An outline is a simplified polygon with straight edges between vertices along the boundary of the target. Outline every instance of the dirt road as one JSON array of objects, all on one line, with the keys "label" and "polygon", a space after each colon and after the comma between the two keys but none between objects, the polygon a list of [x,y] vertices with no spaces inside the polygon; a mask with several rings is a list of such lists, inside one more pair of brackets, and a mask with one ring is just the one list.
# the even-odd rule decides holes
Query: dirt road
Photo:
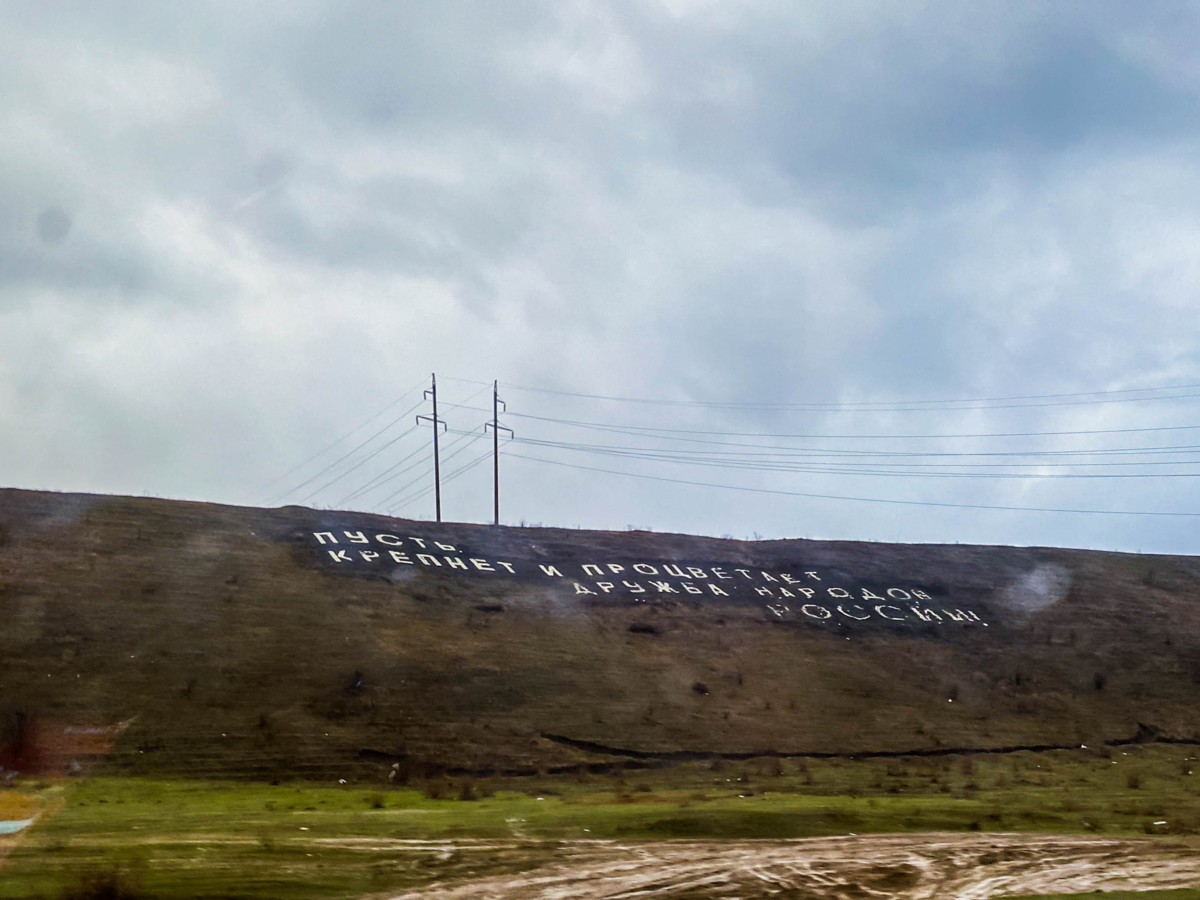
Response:
[{"label": "dirt road", "polygon": [[858,900],[865,898],[950,898],[970,900],[1025,894],[1200,887],[1200,847],[1149,839],[1003,834],[902,834],[831,837],[783,841],[621,843],[606,841],[563,842],[556,862],[523,874],[436,884],[418,891],[395,896],[391,900],[589,900],[670,898],[744,900],[773,897]]}]

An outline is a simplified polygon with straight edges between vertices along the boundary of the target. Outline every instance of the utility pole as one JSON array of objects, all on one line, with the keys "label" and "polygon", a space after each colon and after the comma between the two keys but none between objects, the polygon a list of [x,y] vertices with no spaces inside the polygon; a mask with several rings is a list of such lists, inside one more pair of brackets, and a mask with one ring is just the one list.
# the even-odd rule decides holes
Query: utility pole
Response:
[{"label": "utility pole", "polygon": [[[515,437],[514,432],[509,428],[498,425],[498,418],[499,406],[505,402],[498,398],[498,381],[494,381],[493,390],[493,419],[491,423],[493,438],[494,464],[494,524],[499,525],[499,473],[498,450],[499,446],[498,435],[500,430],[504,430]],[[485,433],[488,424],[485,422]]]},{"label": "utility pole", "polygon": [[439,442],[439,425],[446,428],[445,423],[438,418],[437,405],[436,374],[431,374],[431,389],[424,392],[424,398],[432,398],[433,417],[419,415],[415,418],[419,422],[423,420],[433,422],[433,440],[434,462],[436,520],[439,524],[442,520],[441,511]]}]

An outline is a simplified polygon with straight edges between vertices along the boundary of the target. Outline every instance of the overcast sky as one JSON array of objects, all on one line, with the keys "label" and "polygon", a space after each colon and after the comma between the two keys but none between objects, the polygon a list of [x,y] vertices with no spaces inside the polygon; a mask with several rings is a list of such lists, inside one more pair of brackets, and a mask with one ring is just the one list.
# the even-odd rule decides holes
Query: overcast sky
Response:
[{"label": "overcast sky", "polygon": [[[409,432],[429,373],[438,372],[446,475],[482,459],[444,488],[447,520],[491,520],[490,441],[477,439],[498,378],[517,440],[501,459],[504,521],[752,536],[1057,545],[1200,554],[1200,518],[1104,515],[1105,510],[1200,513],[1200,450],[1200,408],[1200,386],[1200,366],[1200,8],[1191,2],[637,2],[79,3],[12,0],[0,6],[0,484],[260,504],[302,503],[432,517],[427,425]],[[1095,510],[1072,514],[918,504]],[[912,505],[796,496],[800,494],[906,501]],[[569,394],[672,401],[653,405]],[[602,431],[547,419],[617,426]]]}]

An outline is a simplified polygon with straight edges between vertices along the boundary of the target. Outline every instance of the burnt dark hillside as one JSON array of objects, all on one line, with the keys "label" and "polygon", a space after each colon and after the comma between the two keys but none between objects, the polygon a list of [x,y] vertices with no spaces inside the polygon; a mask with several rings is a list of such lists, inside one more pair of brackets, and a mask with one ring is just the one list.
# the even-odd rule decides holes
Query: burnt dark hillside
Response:
[{"label": "burnt dark hillside", "polygon": [[1053,549],[796,541],[746,542],[640,532],[617,533],[428,523],[299,508],[257,509],[158,500],[0,490],[0,709],[9,721],[41,722],[43,731],[127,724],[105,766],[134,771],[273,776],[378,771],[534,770],[683,754],[860,753],[1096,743],[1133,737],[1200,738],[1200,560]]}]

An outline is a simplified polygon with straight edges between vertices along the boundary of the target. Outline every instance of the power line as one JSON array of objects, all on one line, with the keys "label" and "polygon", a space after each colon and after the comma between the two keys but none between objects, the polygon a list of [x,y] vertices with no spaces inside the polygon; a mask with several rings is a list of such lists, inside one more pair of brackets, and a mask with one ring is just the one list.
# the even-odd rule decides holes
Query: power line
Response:
[{"label": "power line", "polygon": [[383,409],[365,420],[353,429],[324,448],[286,472],[263,485],[254,491],[251,497],[258,494],[304,467],[353,435],[370,423],[397,405],[421,387],[423,379]]},{"label": "power line", "polygon": [[[425,496],[431,491],[429,487],[419,489],[415,493],[397,501],[388,509],[389,515]],[[473,445],[475,441],[484,436],[479,433],[473,433],[474,437],[453,453],[446,456],[447,462]],[[461,468],[454,472],[452,476],[448,476],[444,481],[448,482],[465,470]],[[413,481],[396,493],[400,493],[408,487],[417,483],[418,479]],[[475,466],[474,461],[469,467]],[[486,454],[480,458],[486,458]]]},{"label": "power line", "polygon": [[299,502],[303,503],[309,500],[362,466],[391,446],[415,431],[418,426],[414,425],[396,437],[384,444],[352,466],[312,492]]},{"label": "power line", "polygon": [[362,486],[337,502],[338,506],[364,495],[390,481],[419,464],[420,462],[399,471],[387,478],[382,477],[396,470],[406,462],[426,449],[425,445],[421,445],[396,463],[381,472]]},{"label": "power line", "polygon": [[[449,483],[477,466],[492,455],[492,451],[488,451],[446,476],[442,483]],[[389,510],[393,513],[428,495],[430,488],[426,487],[409,497],[400,501]]]},{"label": "power line", "polygon": [[[752,448],[735,450],[708,450],[673,447],[630,447],[606,444],[591,444],[530,438],[525,440],[556,446],[608,450],[639,450],[647,453],[685,457],[743,459],[868,460],[874,462],[891,459],[917,460],[930,459],[1032,458],[1107,457],[1125,460],[1131,457],[1194,454],[1200,451],[1200,445],[1181,445],[1139,448],[1099,448],[1072,450],[1028,450],[977,452],[923,451],[869,451],[806,447],[794,448],[765,445],[715,442],[703,442],[715,446]],[[1060,463],[1038,462],[1040,466],[1174,465],[1195,460],[1152,460],[1139,462],[1074,462]],[[994,463],[916,463],[912,465],[969,465],[986,466],[1013,465]],[[632,435],[636,437],[656,437],[652,435]]]},{"label": "power line", "polygon": [[376,438],[404,419],[421,405],[422,401],[410,408],[370,437],[301,483],[268,501],[274,503],[298,491],[319,478],[355,454]]},{"label": "power line", "polygon": [[[432,470],[426,470],[422,475],[398,489],[391,494],[376,503],[374,507],[379,508],[395,497],[401,494],[418,481],[424,478]],[[469,432],[459,432],[455,431],[454,433],[461,435],[449,444],[446,449],[453,447],[458,444],[466,438],[473,435],[475,439],[482,437],[481,433],[475,431]],[[463,449],[461,448],[445,458],[448,460],[454,458]],[[466,445],[470,446],[470,442]],[[447,429],[448,433],[451,431]]]},{"label": "power line", "polygon": [[[404,457],[396,463],[379,473],[353,492],[337,502],[339,506],[344,503],[368,493],[378,487],[411,470],[412,466],[402,469],[389,477],[383,478],[387,474],[394,471],[422,450],[419,446],[418,449]],[[449,410],[460,408],[464,405],[480,395],[484,391],[480,390],[460,403],[450,404]],[[446,430],[450,430],[443,420],[442,425]],[[416,428],[410,428],[406,434],[412,432]]]},{"label": "power line", "polygon": [[1007,511],[1136,516],[1200,517],[1200,512],[1166,512],[1049,508],[949,503],[930,501],[916,501],[810,493],[703,482],[611,470],[526,456],[506,451],[505,455],[551,465],[662,482],[766,494],[820,499],[913,506]]},{"label": "power line", "polygon": [[[1200,472],[1175,473],[1158,471],[1147,473],[1033,473],[949,471],[918,471],[899,469],[900,465],[919,465],[926,469],[962,469],[969,465],[978,469],[1013,468],[1060,468],[1114,466],[1165,466],[1196,465],[1200,460],[1096,463],[1054,463],[1026,464],[998,463],[841,463],[835,468],[833,463],[797,462],[740,458],[716,458],[643,448],[577,444],[517,437],[516,443],[535,446],[618,457],[722,468],[768,471],[908,477],[1040,478],[1157,478],[1200,477]],[[878,466],[893,466],[889,471]],[[866,468],[868,464],[877,468]]]},{"label": "power line", "polygon": [[[712,437],[749,437],[791,439],[868,440],[926,440],[1024,437],[1052,437],[1167,432],[1187,430],[1200,430],[1200,424],[1190,425],[1078,430],[974,433],[840,434],[789,432],[745,432],[696,429],[677,429],[566,419],[511,411],[506,414],[518,418],[595,430],[656,436],[679,435],[700,435]],[[472,411],[489,412],[483,408],[463,407]],[[689,440],[681,437],[677,440]]]},{"label": "power line", "polygon": [[[527,386],[506,382],[504,387],[515,390],[576,398],[646,405],[704,408],[708,409],[836,412],[889,412],[1021,408],[1106,403],[1116,403],[1199,398],[1197,393],[1139,397],[1116,397],[1126,394],[1200,389],[1200,384],[1195,384],[1086,392],[981,398],[823,403],[759,403],[677,400],[601,395]],[[1013,405],[955,406],[949,404],[1009,404]],[[1024,400],[1037,401],[1044,400],[1060,402],[1033,403],[1015,403]],[[451,378],[464,383],[482,384],[474,380]],[[938,404],[934,406],[917,406],[913,404]],[[1084,397],[1100,399],[1067,399]]]}]

